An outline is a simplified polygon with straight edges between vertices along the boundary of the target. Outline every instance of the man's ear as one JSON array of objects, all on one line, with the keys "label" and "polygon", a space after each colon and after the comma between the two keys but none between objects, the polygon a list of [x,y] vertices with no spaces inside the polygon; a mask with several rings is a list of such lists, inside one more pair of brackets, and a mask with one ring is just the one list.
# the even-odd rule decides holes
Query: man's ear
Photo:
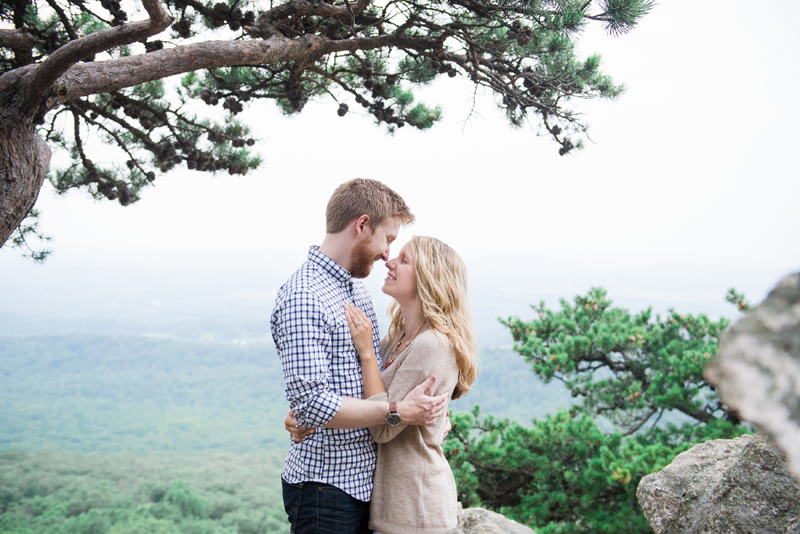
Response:
[{"label": "man's ear", "polygon": [[367,215],[362,215],[356,220],[355,225],[356,237],[360,237],[364,231],[368,228],[370,217]]}]

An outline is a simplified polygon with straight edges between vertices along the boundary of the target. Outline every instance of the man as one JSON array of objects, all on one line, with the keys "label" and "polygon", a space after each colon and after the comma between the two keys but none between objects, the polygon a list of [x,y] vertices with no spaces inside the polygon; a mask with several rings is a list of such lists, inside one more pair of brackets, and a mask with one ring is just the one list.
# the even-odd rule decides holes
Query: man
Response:
[{"label": "man", "polygon": [[317,533],[354,534],[368,533],[369,506],[376,455],[376,447],[366,427],[381,424],[433,424],[442,413],[447,395],[431,397],[424,393],[436,380],[431,376],[398,403],[363,401],[360,363],[344,315],[344,303],[349,303],[363,310],[373,325],[373,345],[378,356],[380,338],[371,298],[360,278],[366,277],[377,259],[388,260],[390,244],[395,240],[402,224],[410,224],[414,217],[401,197],[382,183],[372,180],[356,179],[339,186],[328,203],[326,217],[326,235],[321,245],[310,249],[308,259],[279,291],[271,322],[272,335],[280,354],[286,387],[285,394],[293,411],[287,418],[287,423],[308,429],[301,442],[292,442],[282,475],[284,501],[293,534]]}]

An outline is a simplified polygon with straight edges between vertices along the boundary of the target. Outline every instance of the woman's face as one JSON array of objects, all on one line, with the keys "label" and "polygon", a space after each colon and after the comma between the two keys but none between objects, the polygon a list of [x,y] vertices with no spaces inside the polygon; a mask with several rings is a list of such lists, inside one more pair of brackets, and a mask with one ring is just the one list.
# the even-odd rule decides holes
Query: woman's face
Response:
[{"label": "woman's face", "polygon": [[417,298],[417,286],[410,243],[407,243],[400,251],[397,257],[386,262],[388,273],[381,291],[394,298],[400,303],[411,302]]}]

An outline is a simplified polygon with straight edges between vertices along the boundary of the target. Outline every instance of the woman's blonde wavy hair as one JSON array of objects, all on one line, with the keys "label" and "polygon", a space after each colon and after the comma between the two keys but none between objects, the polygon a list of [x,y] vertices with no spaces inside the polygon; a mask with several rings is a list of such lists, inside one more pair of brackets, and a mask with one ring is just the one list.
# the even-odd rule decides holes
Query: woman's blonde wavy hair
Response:
[{"label": "woman's blonde wavy hair", "polygon": [[[467,277],[466,266],[458,254],[445,243],[435,238],[414,235],[410,241],[411,251],[421,310],[422,326],[429,328],[439,335],[447,338],[454,348],[459,375],[457,384],[452,395],[452,399],[460,398],[468,392],[478,373],[477,348],[473,323],[467,297]],[[390,325],[387,337],[395,343],[406,333],[405,323],[397,302],[393,301],[389,308]]]}]

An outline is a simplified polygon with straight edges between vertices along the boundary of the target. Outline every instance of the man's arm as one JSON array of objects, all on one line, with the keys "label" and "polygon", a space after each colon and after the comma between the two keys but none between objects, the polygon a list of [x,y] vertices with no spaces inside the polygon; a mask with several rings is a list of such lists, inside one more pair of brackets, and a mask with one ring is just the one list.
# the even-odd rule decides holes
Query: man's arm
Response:
[{"label": "man's arm", "polygon": [[323,313],[318,297],[308,292],[294,292],[283,299],[274,310],[272,323],[273,335],[281,360],[286,389],[286,397],[295,413],[294,417],[300,427],[319,427],[325,425],[338,411],[342,403],[342,396],[331,390],[329,383],[329,357],[324,347],[331,342],[323,324]]},{"label": "man's arm", "polygon": [[[404,425],[433,425],[442,414],[449,396],[448,392],[435,397],[427,396],[426,391],[432,388],[437,378],[432,374],[426,380],[409,392],[403,400],[397,403],[397,408]],[[327,428],[361,428],[383,424],[389,411],[389,401],[374,401],[344,397],[340,408],[325,426]]]},{"label": "man's arm", "polygon": [[[402,401],[398,402],[398,412],[401,416],[403,425],[434,425],[444,409],[448,397],[447,393],[433,397],[424,394],[428,389],[433,387],[436,377],[432,375],[410,392]],[[375,401],[344,397],[340,409],[324,427],[331,428],[360,428],[385,424],[385,419],[389,409],[389,402]],[[300,427],[294,417],[294,412],[290,409],[285,419],[285,428],[292,436],[294,442],[301,442],[316,431],[312,428]]]}]

